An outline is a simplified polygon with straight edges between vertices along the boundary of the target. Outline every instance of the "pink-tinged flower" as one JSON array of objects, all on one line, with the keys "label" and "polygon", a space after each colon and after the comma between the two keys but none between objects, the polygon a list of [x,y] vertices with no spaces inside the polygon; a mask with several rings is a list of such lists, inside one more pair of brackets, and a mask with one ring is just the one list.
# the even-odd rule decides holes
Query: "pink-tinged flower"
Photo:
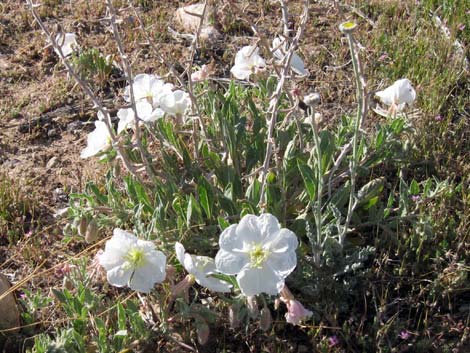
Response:
[{"label": "pink-tinged flower", "polygon": [[459,24],[458,28],[461,32],[462,31],[466,28],[466,25],[462,23],[460,24]]},{"label": "pink-tinged flower", "polygon": [[287,300],[286,304],[288,311],[285,315],[286,321],[294,325],[298,325],[303,321],[309,318],[313,315],[312,311],[306,309],[299,301],[295,300]]},{"label": "pink-tinged flower", "polygon": [[387,53],[383,53],[378,59],[378,61],[382,61],[381,62],[386,60],[390,58],[389,57]]},{"label": "pink-tinged flower", "polygon": [[294,299],[294,297],[288,288],[285,285],[280,292],[280,300],[286,304],[288,311],[285,315],[286,321],[294,325],[299,325],[301,321],[305,320],[311,317],[314,313],[308,310],[298,301]]},{"label": "pink-tinged flower", "polygon": [[205,81],[208,78],[209,74],[209,70],[207,65],[203,65],[199,70],[191,74],[191,80],[195,82]]},{"label": "pink-tinged flower", "polygon": [[442,121],[443,119],[444,118],[440,115],[436,115],[435,117],[435,121]]},{"label": "pink-tinged flower", "polygon": [[405,330],[403,330],[399,333],[399,337],[404,340],[405,340],[409,339],[411,335],[409,331]]},{"label": "pink-tinged flower", "polygon": [[339,344],[339,340],[337,336],[335,335],[334,335],[330,337],[329,336],[328,341],[329,347],[333,347]]}]

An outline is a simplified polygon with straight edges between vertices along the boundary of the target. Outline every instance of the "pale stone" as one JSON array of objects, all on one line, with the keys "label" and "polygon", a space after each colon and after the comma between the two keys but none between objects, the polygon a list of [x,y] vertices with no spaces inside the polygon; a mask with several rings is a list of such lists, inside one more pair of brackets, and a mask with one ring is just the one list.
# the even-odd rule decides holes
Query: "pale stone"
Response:
[{"label": "pale stone", "polygon": [[[204,8],[204,4],[194,4],[192,5],[184,6],[177,9],[175,15],[175,19],[177,23],[181,26],[184,31],[189,32],[196,32],[199,26],[200,22],[200,17],[192,15],[193,14],[202,15]],[[210,25],[210,18],[213,17],[213,10],[208,6],[202,26],[205,27]]]},{"label": "pale stone", "polygon": [[[6,295],[0,302],[0,330],[5,330],[14,328],[18,328],[17,329],[9,331],[11,333],[15,333],[19,331],[20,321],[20,316],[18,308],[14,294],[11,292]],[[8,280],[4,275],[0,273],[0,297],[2,297],[11,287]]]}]

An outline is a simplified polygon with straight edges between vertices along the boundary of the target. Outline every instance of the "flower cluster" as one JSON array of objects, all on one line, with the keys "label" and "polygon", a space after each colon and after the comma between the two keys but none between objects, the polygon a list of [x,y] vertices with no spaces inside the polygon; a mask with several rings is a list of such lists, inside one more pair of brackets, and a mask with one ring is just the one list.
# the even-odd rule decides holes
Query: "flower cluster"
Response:
[{"label": "flower cluster", "polygon": [[[245,46],[236,53],[234,65],[230,70],[234,77],[241,80],[248,80],[252,74],[256,74],[266,69],[266,62],[259,54],[259,48],[255,46]],[[283,64],[286,56],[289,49],[287,40],[279,38],[275,38],[273,41],[271,50],[277,64]],[[309,72],[305,69],[305,65],[301,58],[294,52],[291,57],[290,62],[290,69],[298,75],[303,76],[308,76]]]},{"label": "flower cluster", "polygon": [[[139,74],[135,76],[133,83],[125,88],[123,98],[127,103],[132,104],[132,95],[135,103],[135,109],[131,107],[119,109],[117,113],[119,119],[117,130],[118,135],[127,130],[133,128],[136,121],[139,120],[145,123],[151,123],[161,118],[166,114],[177,117],[183,116],[190,105],[190,101],[188,93],[178,89],[174,89],[174,85],[165,82],[156,75],[146,74]],[[95,122],[95,130],[88,135],[87,146],[81,153],[81,157],[85,158],[93,156],[108,149],[111,145],[110,133],[108,128],[104,122],[101,122],[104,118],[102,114],[98,113],[98,118],[100,121]]]},{"label": "flower cluster", "polygon": [[[178,295],[188,290],[195,282],[211,291],[220,292],[230,292],[232,285],[214,275],[221,274],[235,276],[239,289],[244,296],[251,297],[262,293],[276,295],[280,293],[288,308],[287,321],[297,325],[302,319],[309,317],[309,311],[303,308],[300,303],[290,298],[285,299],[286,295],[285,279],[295,268],[297,263],[296,250],[298,243],[296,235],[291,231],[281,227],[275,216],[266,213],[259,216],[245,215],[238,224],[234,224],[226,228],[222,233],[219,240],[220,249],[216,255],[215,259],[205,256],[192,255],[186,252],[184,247],[180,242],[175,243],[176,257],[189,275],[173,288],[173,294]],[[152,242],[140,240],[135,235],[116,228],[112,238],[106,242],[105,249],[98,257],[99,264],[107,271],[108,283],[118,287],[128,286],[134,290],[146,293],[165,279],[166,258],[164,254],[156,249]]]}]

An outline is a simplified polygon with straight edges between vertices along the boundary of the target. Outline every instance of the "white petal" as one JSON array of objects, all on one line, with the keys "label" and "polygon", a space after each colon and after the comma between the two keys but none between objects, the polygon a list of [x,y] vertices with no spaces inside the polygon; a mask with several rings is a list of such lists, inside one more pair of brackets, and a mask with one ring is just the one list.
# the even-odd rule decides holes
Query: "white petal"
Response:
[{"label": "white petal", "polygon": [[248,79],[252,72],[252,71],[248,66],[236,65],[232,67],[230,71],[236,79],[244,80]]},{"label": "white petal", "polygon": [[391,85],[382,91],[377,92],[376,94],[384,104],[389,105],[395,104],[398,105],[399,111],[403,109],[405,103],[411,104],[416,98],[416,93],[410,81],[407,78],[398,80]]},{"label": "white petal", "polygon": [[265,61],[261,56],[257,55],[251,58],[252,62],[251,60],[252,65],[256,66],[258,68],[264,68],[266,65]]},{"label": "white petal", "polygon": [[257,217],[256,224],[257,222],[257,227],[261,233],[262,239],[265,240],[272,238],[272,236],[278,233],[281,228],[279,223],[276,217],[268,213],[264,213]]},{"label": "white petal", "polygon": [[[58,34],[56,35],[55,39],[57,43],[61,48],[62,54],[66,57],[72,54],[75,48],[79,47],[78,46],[76,39],[76,35],[73,33],[65,33],[64,35]],[[54,49],[58,55],[59,55],[58,50]]]},{"label": "white petal", "polygon": [[224,249],[225,250],[230,251],[234,249],[242,249],[243,247],[243,240],[239,237],[237,236],[237,232],[238,224],[233,224],[226,228],[221,234],[219,238],[219,245],[220,249]]},{"label": "white petal", "polygon": [[398,104],[406,103],[411,104],[416,98],[416,93],[411,83],[408,79],[402,79],[395,82],[396,87],[397,85],[398,93]]},{"label": "white petal", "polygon": [[147,293],[153,288],[156,283],[161,283],[165,278],[166,273],[165,269],[166,261],[166,256],[161,252],[156,250],[153,250],[146,252],[145,257],[148,262],[143,266],[135,269],[134,273],[129,283],[129,287],[134,290],[142,292]]},{"label": "white petal", "polygon": [[118,287],[122,287],[128,284],[129,280],[130,279],[133,272],[133,269],[127,266],[123,265],[124,266],[118,266],[111,269],[107,271],[107,279],[109,283],[113,285]]},{"label": "white petal", "polygon": [[219,272],[230,275],[234,275],[238,273],[243,267],[249,263],[249,258],[247,254],[241,253],[234,253],[227,251],[221,248],[216,255],[215,260],[216,267]]},{"label": "white petal", "polygon": [[195,270],[195,265],[194,260],[195,256],[190,254],[186,253],[184,257],[184,260],[183,264],[186,270],[189,274],[195,274],[196,268]]},{"label": "white petal", "polygon": [[87,146],[81,153],[81,158],[87,158],[93,156],[106,149],[110,147],[110,136],[106,124],[102,121],[95,121],[95,130],[88,134],[87,139]]},{"label": "white petal", "polygon": [[389,87],[384,90],[376,92],[376,94],[382,102],[383,103],[387,105],[392,105],[394,101],[394,96],[395,96],[394,92],[395,90],[393,86]]},{"label": "white petal", "polygon": [[255,215],[247,214],[241,219],[236,231],[236,235],[239,239],[245,243],[260,243],[263,239],[265,234],[263,234],[263,226],[267,226],[266,222],[270,221],[266,218],[261,219]]},{"label": "white petal", "polygon": [[192,256],[192,262],[194,265],[192,274],[196,277],[196,282],[202,286],[207,288],[213,291],[220,292],[230,292],[231,286],[226,282],[210,276],[212,274],[217,272],[214,259],[210,258],[206,256]]},{"label": "white petal", "polygon": [[273,295],[277,295],[280,291],[284,285],[284,278],[280,277],[274,272],[268,268],[260,268],[262,269],[246,267],[237,275],[237,281],[242,292],[246,296],[251,296],[256,295],[262,293]]},{"label": "white petal", "polygon": [[184,265],[185,252],[185,248],[184,247],[181,243],[177,242],[175,242],[175,250],[176,256],[179,262],[183,265]]},{"label": "white petal", "polygon": [[285,54],[285,44],[284,46],[285,41],[281,40],[281,39],[277,37],[273,39],[272,47],[273,53],[273,54],[278,60],[282,60],[284,58]]},{"label": "white petal", "polygon": [[119,135],[122,131],[126,130],[131,127],[134,121],[134,114],[132,109],[131,108],[127,108],[125,109],[119,109],[117,115],[119,119],[117,132]]},{"label": "white petal", "polygon": [[226,282],[213,277],[209,277],[205,276],[207,277],[196,277],[196,282],[200,285],[212,291],[224,293],[230,292],[231,290],[231,285]]},{"label": "white petal", "polygon": [[266,261],[265,266],[272,268],[278,275],[280,277],[285,278],[291,273],[292,273],[295,268],[297,263],[297,259],[296,254],[294,251],[283,253],[271,253]]},{"label": "white petal", "polygon": [[291,252],[296,250],[298,246],[298,240],[296,235],[291,231],[285,228],[283,228],[275,233],[271,233],[270,237],[266,239],[266,245],[271,252],[279,253],[283,253],[291,251]]},{"label": "white petal", "polygon": [[306,76],[310,73],[305,69],[304,61],[303,63],[302,59],[295,53],[294,52],[291,58],[291,62],[290,65],[293,71],[300,75],[305,76]]}]

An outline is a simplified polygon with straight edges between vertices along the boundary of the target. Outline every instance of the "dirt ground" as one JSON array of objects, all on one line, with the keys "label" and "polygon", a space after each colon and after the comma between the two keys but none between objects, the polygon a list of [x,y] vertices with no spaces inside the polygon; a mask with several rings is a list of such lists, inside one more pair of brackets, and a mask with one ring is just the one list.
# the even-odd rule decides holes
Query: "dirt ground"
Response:
[{"label": "dirt ground", "polygon": [[[6,237],[0,237],[0,270],[13,282],[21,281],[39,269],[51,268],[67,255],[76,253],[78,249],[65,249],[60,243],[64,219],[55,215],[68,206],[68,194],[82,191],[88,181],[97,181],[103,178],[105,166],[94,159],[80,159],[80,152],[86,145],[86,136],[92,130],[96,114],[90,101],[68,75],[23,2],[18,0],[4,0],[0,5],[0,178],[5,176],[16,185],[19,196],[33,200],[34,210],[24,222],[23,232],[15,237],[16,247]],[[311,75],[298,81],[298,89],[303,93],[318,91],[322,94],[321,112],[326,122],[354,109],[355,89],[347,46],[338,30],[338,24],[352,17],[360,18],[365,38],[374,25],[373,20],[353,11],[354,7],[333,1],[312,1],[310,7],[310,21],[298,51]],[[227,78],[236,50],[255,41],[250,25],[254,24],[265,38],[273,38],[274,34],[282,32],[280,8],[272,1],[227,1],[217,2],[215,24],[222,36],[208,47],[199,49],[195,58],[195,65],[211,64],[216,77]],[[105,14],[104,2],[43,0],[39,11],[46,25],[51,29],[61,28],[65,31],[77,33],[79,45],[83,48],[98,48],[104,55],[117,54],[117,49],[103,21]],[[157,0],[139,2],[143,7],[141,14],[150,36],[157,44],[161,55],[171,61],[180,72],[189,52],[189,42],[180,36],[171,35],[168,26],[180,33],[184,32],[174,21],[174,10],[191,2]],[[140,31],[135,17],[129,9],[119,13],[124,43],[135,73],[146,72],[167,76],[167,69],[160,62]],[[94,90],[110,109],[122,103],[122,75],[116,74],[103,84],[94,84]],[[45,286],[58,280],[50,275],[28,280],[28,287]],[[363,43],[365,47],[362,53],[366,64],[377,61],[382,54],[368,50],[367,43]],[[292,26],[296,25],[300,11],[299,1],[290,1]],[[283,335],[300,337],[306,333],[290,327]],[[291,351],[301,351],[307,348],[301,343]]]}]

